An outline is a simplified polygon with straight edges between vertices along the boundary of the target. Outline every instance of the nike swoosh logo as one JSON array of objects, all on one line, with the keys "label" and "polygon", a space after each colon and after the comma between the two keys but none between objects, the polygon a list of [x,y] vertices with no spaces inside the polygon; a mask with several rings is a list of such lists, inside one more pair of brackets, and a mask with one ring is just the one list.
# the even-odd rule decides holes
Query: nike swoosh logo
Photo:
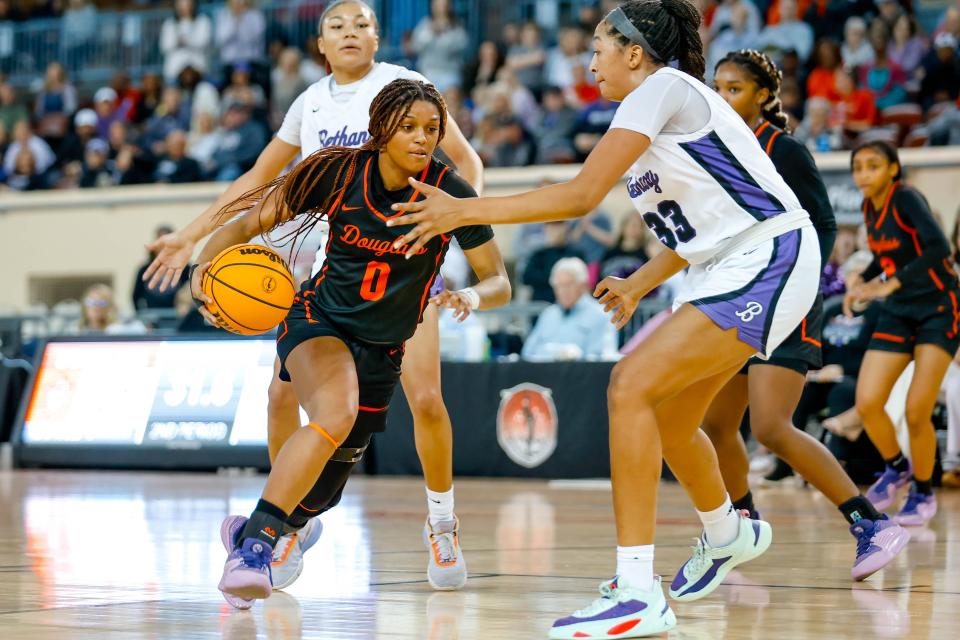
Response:
[{"label": "nike swoosh logo", "polygon": [[314,113],[316,113],[322,108],[318,106],[318,107],[312,109],[313,114]]},{"label": "nike swoosh logo", "polygon": [[432,503],[433,502],[439,504],[441,503],[441,501],[432,499],[430,499]]},{"label": "nike swoosh logo", "polygon": [[340,206],[343,211],[349,211],[358,210],[362,208],[363,207],[356,206],[358,207],[352,207],[344,204],[344,205]]}]

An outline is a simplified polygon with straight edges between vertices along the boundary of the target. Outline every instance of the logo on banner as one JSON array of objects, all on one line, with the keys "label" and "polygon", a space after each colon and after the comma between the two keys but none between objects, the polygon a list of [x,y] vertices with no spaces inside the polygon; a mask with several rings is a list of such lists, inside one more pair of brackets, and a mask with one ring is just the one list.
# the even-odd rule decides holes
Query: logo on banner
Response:
[{"label": "logo on banner", "polygon": [[550,389],[531,383],[523,383],[512,388],[501,391],[501,400],[497,417],[497,435],[500,446],[512,461],[526,468],[534,468],[545,462],[553,453],[557,445],[558,423],[557,413]]}]

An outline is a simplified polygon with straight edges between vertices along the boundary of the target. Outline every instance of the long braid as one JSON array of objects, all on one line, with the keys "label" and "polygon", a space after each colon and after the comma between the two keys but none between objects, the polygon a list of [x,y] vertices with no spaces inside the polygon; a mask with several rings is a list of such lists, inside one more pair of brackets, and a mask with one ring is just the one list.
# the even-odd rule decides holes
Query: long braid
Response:
[{"label": "long braid", "polygon": [[760,51],[752,49],[743,49],[729,53],[717,63],[716,69],[725,64],[732,64],[736,65],[751,76],[759,87],[768,89],[769,97],[761,107],[761,114],[764,119],[787,131],[789,120],[783,109],[780,94],[782,78],[782,73],[777,67],[774,61],[766,54]]},{"label": "long braid", "polygon": [[[414,80],[398,79],[386,85],[372,101],[369,110],[369,138],[361,148],[334,146],[321,149],[304,159],[286,174],[262,186],[249,191],[222,208],[218,214],[219,224],[249,209],[265,198],[276,198],[282,213],[270,228],[261,227],[263,236],[296,215],[305,214],[305,220],[295,229],[280,238],[279,243],[292,242],[291,255],[295,255],[298,240],[302,239],[323,219],[329,219],[329,214],[357,172],[361,152],[382,149],[397,132],[410,107],[417,101],[426,101],[436,106],[440,116],[438,128],[438,142],[444,138],[446,128],[447,110],[442,96],[433,85]],[[306,203],[315,185],[323,179],[332,168],[336,170],[333,182],[337,187],[329,192],[319,206],[306,210]]]},{"label": "long braid", "polygon": [[[654,59],[654,63],[665,64],[677,59],[679,69],[702,81],[704,80],[705,62],[703,52],[703,45],[698,31],[701,21],[700,15],[690,0],[632,0],[622,4],[620,8],[633,25],[640,31],[651,46],[659,55],[659,59]],[[612,27],[608,31],[608,35],[615,38],[624,46],[632,45],[631,40]]]}]

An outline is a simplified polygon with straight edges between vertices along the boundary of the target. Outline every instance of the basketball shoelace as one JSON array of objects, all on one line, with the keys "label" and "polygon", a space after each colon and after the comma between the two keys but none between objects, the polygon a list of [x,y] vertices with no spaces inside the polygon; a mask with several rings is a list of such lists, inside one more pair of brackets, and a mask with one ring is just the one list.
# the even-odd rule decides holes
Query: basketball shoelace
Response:
[{"label": "basketball shoelace", "polygon": [[600,584],[599,590],[601,597],[596,599],[588,606],[573,613],[574,617],[588,618],[594,616],[607,610],[618,604],[620,600],[620,589],[615,586],[618,578],[614,578]]},{"label": "basketball shoelace", "polygon": [[911,489],[908,494],[907,499],[901,511],[903,513],[910,513],[917,512],[919,505],[926,501],[925,495]]},{"label": "basketball shoelace", "polygon": [[457,558],[455,537],[457,533],[453,532],[440,533],[432,532],[431,537],[437,549],[437,556],[441,564],[452,564],[456,562]]},{"label": "basketball shoelace", "polygon": [[240,547],[236,550],[243,565],[249,568],[257,570],[263,570],[265,566],[269,568],[270,563],[264,561],[263,556],[264,554],[255,550],[258,545],[254,545],[247,549]]},{"label": "basketball shoelace", "polygon": [[[867,553],[873,544],[873,537],[877,530],[877,522],[861,520],[858,524],[859,535],[857,537],[857,547],[856,554],[859,557]],[[870,522],[869,528],[863,523]]]},{"label": "basketball shoelace", "polygon": [[690,570],[698,574],[707,562],[707,547],[702,536],[695,539],[697,544],[691,548],[694,553],[690,560],[688,561],[686,566],[690,568]]}]

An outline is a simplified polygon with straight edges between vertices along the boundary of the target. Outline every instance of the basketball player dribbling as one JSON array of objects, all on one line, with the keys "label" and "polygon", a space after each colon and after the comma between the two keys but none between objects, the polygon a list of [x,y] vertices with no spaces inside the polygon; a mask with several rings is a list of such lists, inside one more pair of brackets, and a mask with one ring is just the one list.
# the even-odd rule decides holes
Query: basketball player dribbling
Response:
[{"label": "basketball player dribbling", "polygon": [[[183,230],[164,236],[148,248],[158,255],[144,276],[152,286],[177,282],[197,243],[216,229],[220,209],[243,194],[275,179],[300,152],[304,158],[316,151],[333,145],[359,147],[369,139],[368,111],[372,100],[383,87],[396,78],[429,81],[418,73],[395,65],[374,62],[379,43],[377,16],[363,0],[335,0],[326,6],[319,22],[319,47],[331,67],[331,74],[308,88],[291,106],[277,135],[261,154],[253,168],[233,183],[214,203]],[[433,587],[444,590],[462,588],[467,578],[467,567],[459,544],[459,520],[455,517],[452,471],[452,426],[440,392],[438,309],[429,305],[414,337],[407,342],[401,382],[413,416],[416,446],[426,482],[428,517],[423,533],[428,549],[428,579]],[[290,384],[280,380],[278,359],[268,394],[268,436],[270,457],[273,462],[284,443],[300,426],[300,413]],[[291,586],[303,569],[303,553],[318,541],[322,530],[320,519],[312,519],[304,530],[287,535],[275,547],[273,574],[275,589]],[[479,192],[482,188],[482,163],[451,117],[446,137],[440,146],[462,176]],[[312,273],[318,273],[324,261],[322,241]],[[321,220],[314,230],[325,240],[327,223]],[[443,284],[439,276],[431,295],[441,292]]]},{"label": "basketball player dribbling", "polygon": [[[351,471],[375,432],[385,429],[387,409],[401,371],[406,341],[412,336],[428,304],[451,306],[461,318],[475,309],[499,306],[510,300],[510,284],[490,226],[465,226],[426,245],[410,260],[392,246],[401,233],[386,226],[393,203],[413,201],[422,195],[407,183],[411,176],[462,197],[476,196],[474,190],[432,154],[445,133],[446,107],[438,91],[427,83],[399,78],[388,84],[370,103],[370,139],[359,149],[332,147],[314,152],[288,174],[228,205],[225,215],[248,211],[216,232],[200,254],[201,264],[190,277],[194,297],[207,301],[199,286],[208,261],[224,249],[299,216],[300,224],[293,239],[294,244],[322,218],[329,221],[331,232],[323,269],[303,285],[279,331],[277,346],[281,379],[292,384],[297,400],[306,410],[310,422],[290,437],[277,455],[260,501],[250,517],[230,516],[222,522],[221,537],[228,554],[220,587],[229,603],[238,608],[250,608],[254,599],[268,598],[272,590],[271,569],[273,550],[286,532],[298,530],[338,503]],[[452,237],[456,237],[479,281],[473,288],[428,295]]]}]

